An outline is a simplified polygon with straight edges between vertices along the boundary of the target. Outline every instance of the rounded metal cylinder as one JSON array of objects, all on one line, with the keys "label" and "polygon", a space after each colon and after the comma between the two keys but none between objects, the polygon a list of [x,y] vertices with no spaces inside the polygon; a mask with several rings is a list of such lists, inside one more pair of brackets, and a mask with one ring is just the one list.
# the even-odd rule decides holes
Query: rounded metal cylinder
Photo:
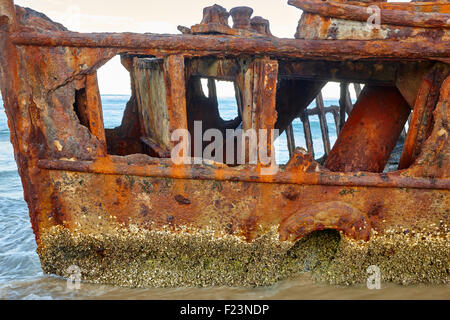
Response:
[{"label": "rounded metal cylinder", "polygon": [[396,87],[370,86],[366,86],[362,92],[352,112],[344,126],[324,166],[333,172],[374,172],[379,173],[383,172],[409,116],[411,111],[406,101]]}]

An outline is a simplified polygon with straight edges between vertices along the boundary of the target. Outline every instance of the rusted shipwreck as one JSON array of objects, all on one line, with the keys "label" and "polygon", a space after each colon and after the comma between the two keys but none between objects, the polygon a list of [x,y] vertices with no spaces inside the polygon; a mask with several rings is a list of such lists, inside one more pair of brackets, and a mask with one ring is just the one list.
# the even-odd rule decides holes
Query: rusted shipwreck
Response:
[{"label": "rusted shipwreck", "polygon": [[[304,10],[294,39],[278,39],[271,34],[268,20],[252,16],[252,9],[243,6],[229,11],[217,5],[205,9],[203,21],[191,28],[180,27],[181,35],[137,34],[85,34],[70,32],[41,13],[14,5],[11,0],[0,0],[0,85],[11,132],[11,137],[44,272],[64,276],[72,264],[81,268],[84,281],[132,286],[268,285],[309,269],[317,279],[343,284],[366,282],[368,266],[379,266],[383,280],[401,283],[449,283],[449,118],[450,6],[448,2],[418,2],[404,3],[291,0],[290,4]],[[260,174],[268,166],[260,161],[234,166],[204,160],[201,164],[176,164],[169,158],[175,144],[170,137],[176,129],[186,129],[194,135],[194,121],[203,121],[203,132],[208,129],[276,129],[287,132],[291,160],[272,175]],[[96,70],[118,54],[131,77],[132,95],[126,107],[121,127],[105,131]],[[239,117],[227,122],[219,117],[215,80],[234,81]],[[316,114],[321,120],[326,156],[318,161],[314,155],[308,116]],[[321,102],[321,91],[328,81],[341,82],[342,94],[340,106],[325,108]],[[304,124],[308,151],[296,148],[291,122],[300,117]],[[331,148],[325,114],[333,113],[339,133],[337,142]],[[385,168],[402,135],[404,142],[400,159],[392,171]],[[349,98],[348,89],[350,83],[365,84],[354,107]],[[208,79],[209,95],[203,93],[200,79]],[[376,13],[380,24],[369,26],[367,21]],[[317,108],[307,109],[316,98]],[[234,26],[227,23],[231,14]]]}]

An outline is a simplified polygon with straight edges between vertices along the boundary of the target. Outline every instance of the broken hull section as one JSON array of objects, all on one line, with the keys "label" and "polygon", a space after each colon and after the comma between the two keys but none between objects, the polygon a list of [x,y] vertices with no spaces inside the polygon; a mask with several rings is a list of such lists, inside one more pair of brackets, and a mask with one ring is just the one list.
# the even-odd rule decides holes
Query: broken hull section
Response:
[{"label": "broken hull section", "polygon": [[[411,40],[407,42],[279,39],[272,36],[263,19],[252,21],[259,27],[253,30],[247,8],[232,11],[239,17],[238,29],[229,27],[223,18],[229,13],[215,6],[205,11],[204,22],[192,29],[182,28],[184,35],[76,34],[33,11],[9,5],[12,1],[1,0],[0,84],[11,131],[11,137],[42,265],[46,273],[67,276],[70,265],[80,267],[84,281],[129,286],[207,286],[211,285],[246,286],[268,285],[310,270],[317,279],[340,284],[363,283],[367,278],[367,268],[372,265],[380,266],[382,279],[399,283],[449,283],[448,217],[450,182],[449,178],[448,109],[450,81],[447,61],[450,57],[445,41]],[[338,129],[345,134],[332,150],[330,144],[325,152],[330,156],[323,166],[313,158],[314,151],[297,149],[293,140],[290,162],[271,175],[262,175],[263,163],[232,166],[210,161],[189,165],[175,165],[169,157],[175,145],[169,138],[175,129],[185,129],[192,134],[194,121],[204,121],[204,130],[213,128],[223,132],[229,129],[277,129],[288,132],[293,120],[300,116],[307,122],[309,105],[328,81],[363,83],[378,96],[390,91],[396,97],[365,112],[374,105],[363,91],[352,117],[352,109],[344,101],[336,118],[344,125],[346,112],[353,120]],[[130,72],[132,96],[126,108],[122,125],[114,130],[104,130],[100,92],[98,88],[97,70],[116,55],[120,55],[124,66]],[[219,117],[214,80],[234,81],[239,115],[234,121],[224,121]],[[403,170],[387,173],[382,172],[408,115],[412,113],[412,126],[407,135],[402,157]],[[360,123],[373,119],[377,127],[364,133],[364,142],[352,148]],[[209,81],[208,98],[199,90],[201,77]],[[324,108],[318,105],[317,112],[324,118]],[[384,113],[395,109],[390,120]]]}]

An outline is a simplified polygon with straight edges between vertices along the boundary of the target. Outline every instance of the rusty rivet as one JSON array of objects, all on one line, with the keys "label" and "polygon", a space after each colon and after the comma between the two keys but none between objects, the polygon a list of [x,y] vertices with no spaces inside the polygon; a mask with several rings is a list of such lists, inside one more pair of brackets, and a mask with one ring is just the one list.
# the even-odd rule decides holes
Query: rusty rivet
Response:
[{"label": "rusty rivet", "polygon": [[190,200],[186,198],[181,195],[177,195],[176,197],[175,195],[175,199],[179,204],[184,205],[190,205],[191,203],[191,201]]}]

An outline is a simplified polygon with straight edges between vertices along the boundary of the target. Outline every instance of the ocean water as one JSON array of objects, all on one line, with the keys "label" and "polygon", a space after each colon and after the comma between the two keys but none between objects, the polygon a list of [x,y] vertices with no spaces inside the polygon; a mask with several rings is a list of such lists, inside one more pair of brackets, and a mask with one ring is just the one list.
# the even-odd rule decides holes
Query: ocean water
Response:
[{"label": "ocean water", "polygon": [[[307,274],[294,279],[281,282],[271,287],[257,288],[206,288],[202,289],[188,288],[164,289],[136,289],[99,285],[82,284],[81,289],[77,291],[68,289],[66,280],[58,277],[43,274],[36,250],[36,245],[29,218],[27,205],[23,199],[22,187],[14,159],[6,117],[0,98],[0,299],[244,299],[407,299],[450,299],[449,286],[421,286],[403,287],[384,283],[381,290],[368,290],[365,286],[341,287],[313,283]],[[128,96],[102,96],[103,103],[105,127],[110,128],[120,125],[125,104],[128,100]],[[316,146],[316,156],[324,155],[318,119],[312,119],[311,124]],[[223,110],[221,114],[224,119],[232,119],[235,115],[235,99],[222,99],[221,104]],[[288,159],[286,136],[282,135],[277,143],[277,159],[281,164]],[[304,147],[303,129],[300,120],[294,123],[297,145]],[[336,140],[334,120],[330,116],[328,120],[332,143]],[[325,101],[326,105],[337,104],[337,101]]]}]

